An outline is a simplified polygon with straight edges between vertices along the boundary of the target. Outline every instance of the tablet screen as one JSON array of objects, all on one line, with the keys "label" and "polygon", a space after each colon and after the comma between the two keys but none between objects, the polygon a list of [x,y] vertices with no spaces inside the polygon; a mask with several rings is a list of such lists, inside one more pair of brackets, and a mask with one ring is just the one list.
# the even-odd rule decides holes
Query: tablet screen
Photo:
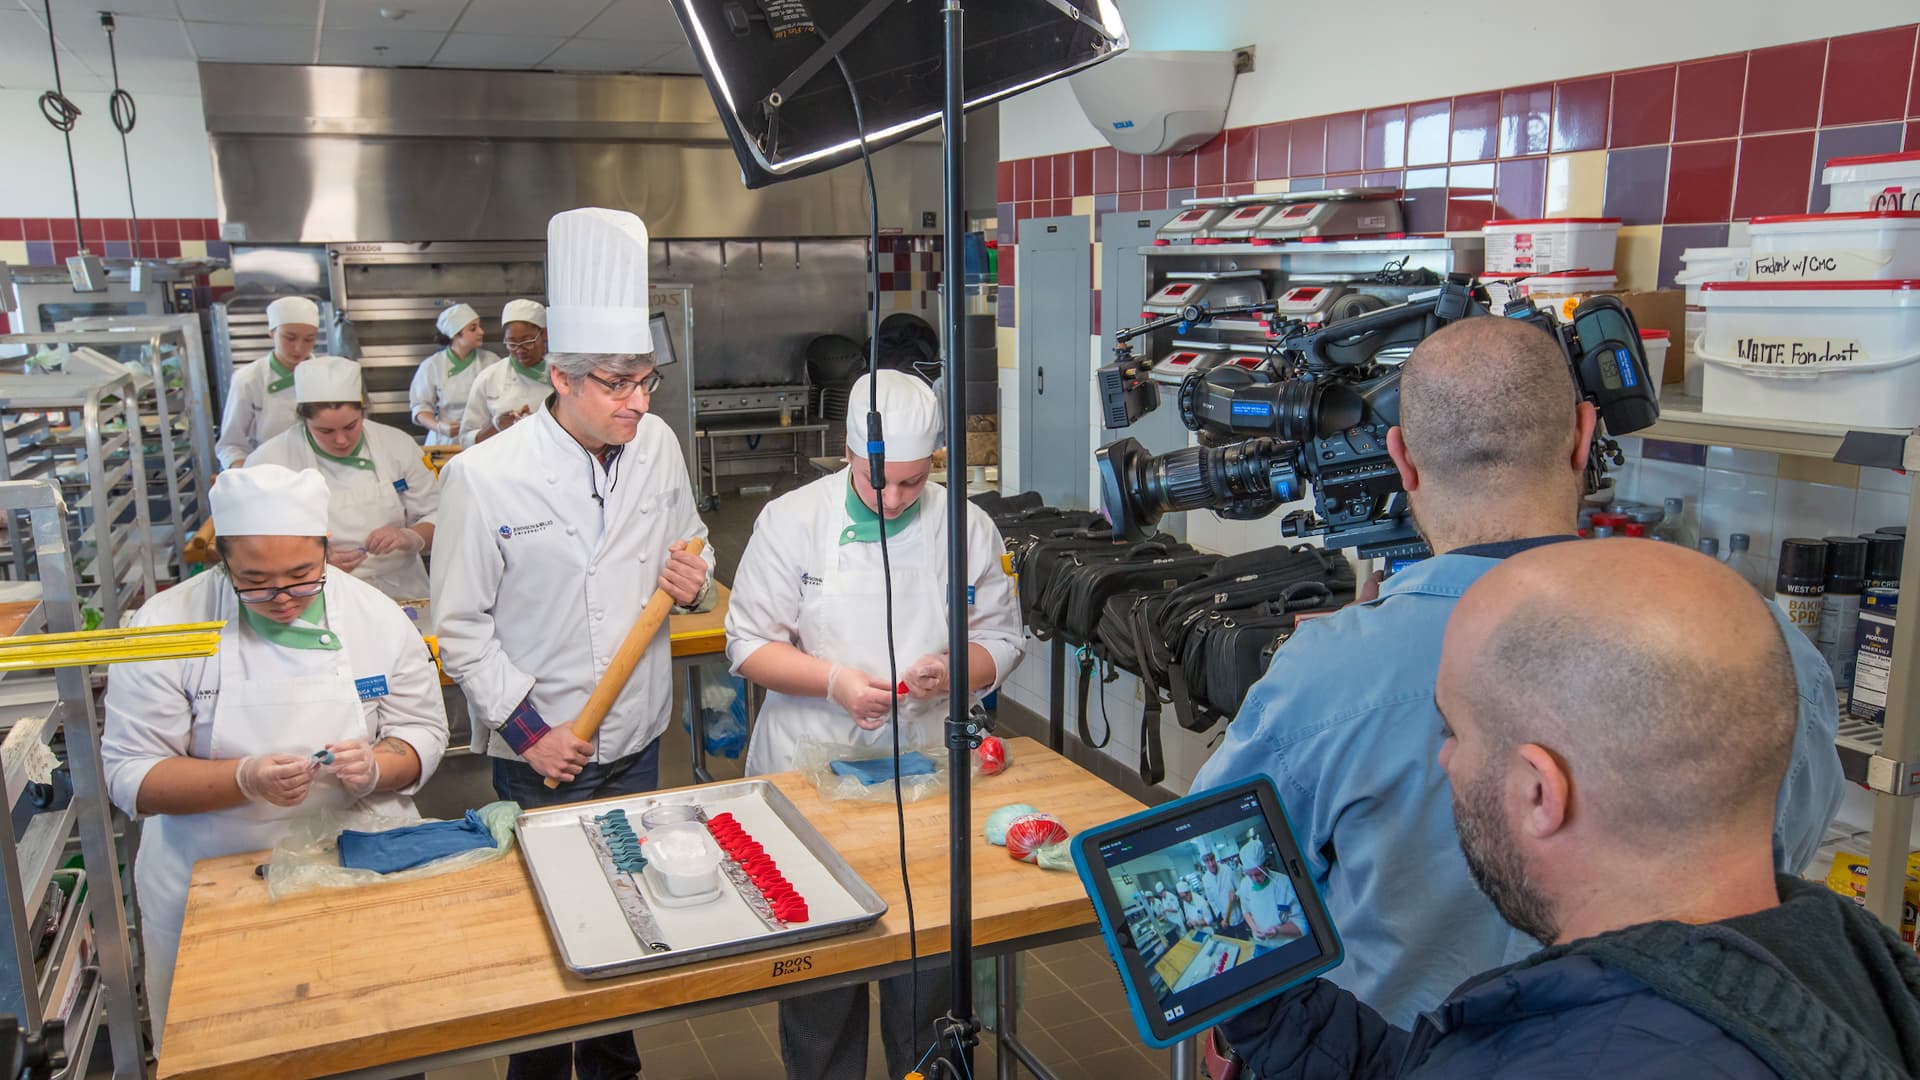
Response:
[{"label": "tablet screen", "polygon": [[[1310,883],[1301,877],[1298,859],[1268,782],[1256,781],[1188,798],[1131,819],[1088,839],[1090,880],[1114,938],[1151,1038],[1160,1041],[1190,1027],[1219,1019],[1339,961],[1339,946]],[[1276,822],[1286,842],[1276,842]]]}]

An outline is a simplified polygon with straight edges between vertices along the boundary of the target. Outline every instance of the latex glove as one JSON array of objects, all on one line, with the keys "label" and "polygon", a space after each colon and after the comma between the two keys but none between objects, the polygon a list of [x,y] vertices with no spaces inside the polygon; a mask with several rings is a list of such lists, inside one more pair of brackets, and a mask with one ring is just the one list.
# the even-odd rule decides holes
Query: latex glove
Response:
[{"label": "latex glove", "polygon": [[857,669],[835,664],[828,674],[827,697],[845,711],[862,730],[876,730],[884,726],[890,716],[892,707],[892,687]]},{"label": "latex glove", "polygon": [[421,534],[410,528],[391,526],[383,526],[372,531],[365,540],[365,552],[370,555],[382,555],[394,553],[418,553],[424,550],[426,543]]},{"label": "latex glove", "polygon": [[524,759],[543,777],[565,782],[575,779],[593,756],[593,744],[575,736],[569,727],[563,725],[552,728],[528,749]]},{"label": "latex glove", "polygon": [[689,553],[685,541],[677,541],[668,548],[669,554],[657,584],[682,606],[690,605],[697,600],[708,575],[708,566],[700,556]]},{"label": "latex glove", "polygon": [[310,758],[293,754],[275,753],[242,758],[236,772],[236,782],[242,794],[250,801],[285,807],[297,806],[308,796],[316,763]]},{"label": "latex glove", "polygon": [[379,768],[370,744],[363,738],[329,744],[327,748],[333,755],[333,764],[322,767],[329,769],[350,795],[358,799],[371,794],[378,785]]},{"label": "latex glove", "polygon": [[907,684],[910,695],[916,698],[947,694],[950,686],[949,666],[945,655],[936,653],[923,656],[907,668],[902,674],[903,681]]},{"label": "latex glove", "polygon": [[351,572],[364,563],[369,554],[365,550],[333,546],[329,544],[328,555],[328,563],[346,572]]},{"label": "latex glove", "polygon": [[443,436],[451,438],[457,436],[459,432],[459,425],[457,421],[437,419],[431,426],[434,431]]}]

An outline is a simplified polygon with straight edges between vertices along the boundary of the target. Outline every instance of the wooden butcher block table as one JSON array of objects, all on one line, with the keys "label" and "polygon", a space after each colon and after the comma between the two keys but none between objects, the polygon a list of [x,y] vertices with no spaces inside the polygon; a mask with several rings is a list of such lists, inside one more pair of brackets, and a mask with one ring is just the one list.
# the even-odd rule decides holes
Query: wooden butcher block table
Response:
[{"label": "wooden butcher block table", "polygon": [[[264,852],[203,861],[194,870],[158,1072],[162,1078],[305,1077],[343,1073],[388,1076],[733,1008],[901,972],[909,954],[892,802],[824,802],[798,773],[769,777],[889,906],[888,914],[865,931],[788,947],[604,980],[579,979],[563,966],[519,851],[487,866],[419,881],[307,893],[272,904],[256,871]],[[1074,831],[1137,812],[1141,804],[1030,739],[1009,740],[1010,770],[977,782],[972,802],[974,941],[983,954],[1002,954],[1096,932],[1095,916],[1076,875],[1015,862],[981,837],[986,815],[1003,805],[1024,802],[1059,816]],[[944,796],[906,805],[907,840],[922,961],[944,965],[949,923],[947,802]]]}]

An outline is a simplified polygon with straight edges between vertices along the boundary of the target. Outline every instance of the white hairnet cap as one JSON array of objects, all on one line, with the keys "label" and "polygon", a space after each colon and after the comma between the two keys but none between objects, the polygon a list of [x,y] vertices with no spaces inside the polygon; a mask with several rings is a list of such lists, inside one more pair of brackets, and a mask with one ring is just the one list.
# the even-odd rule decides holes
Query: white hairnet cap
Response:
[{"label": "white hairnet cap", "polygon": [[291,324],[319,327],[320,321],[319,307],[315,302],[304,297],[282,297],[271,302],[266,310],[269,333],[282,325]]},{"label": "white hairnet cap", "polygon": [[1261,841],[1255,839],[1242,846],[1239,853],[1243,866],[1250,866],[1262,863],[1264,858],[1264,846]]},{"label": "white hairnet cap", "polygon": [[530,299],[515,299],[507,303],[503,309],[501,319],[502,325],[513,322],[523,322],[545,328],[547,324],[547,310],[545,305]]},{"label": "white hairnet cap", "polygon": [[221,471],[211,489],[210,499],[217,537],[258,535],[322,537],[328,535],[328,487],[322,475],[315,469],[293,470],[274,463]]},{"label": "white hairnet cap", "polygon": [[[939,444],[942,427],[939,400],[928,383],[909,373],[890,369],[878,371],[878,410],[882,419],[882,433],[887,461],[897,462],[914,461],[930,458]],[[847,434],[849,451],[860,457],[869,457],[867,421],[871,375],[862,375],[853,385],[847,405]]]},{"label": "white hairnet cap", "polygon": [[294,369],[295,399],[296,403],[328,403],[361,402],[363,398],[363,379],[360,365],[354,361],[340,356],[323,355],[311,357]]},{"label": "white hairnet cap", "polygon": [[468,304],[458,303],[443,309],[436,319],[436,328],[442,336],[452,338],[470,323],[479,318],[477,311]]},{"label": "white hairnet cap", "polygon": [[549,349],[562,353],[649,354],[654,348],[649,324],[648,235],[644,223],[633,213],[599,208],[581,208],[557,214],[549,221],[547,263]]}]

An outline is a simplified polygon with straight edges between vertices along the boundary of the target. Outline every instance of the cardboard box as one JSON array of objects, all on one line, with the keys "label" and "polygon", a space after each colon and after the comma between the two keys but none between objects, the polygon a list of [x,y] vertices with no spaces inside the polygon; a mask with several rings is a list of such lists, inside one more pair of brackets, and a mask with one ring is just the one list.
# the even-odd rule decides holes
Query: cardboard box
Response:
[{"label": "cardboard box", "polygon": [[1663,384],[1679,383],[1684,381],[1686,346],[1685,317],[1685,294],[1683,290],[1662,290],[1615,293],[1632,313],[1639,327],[1644,330],[1656,329],[1669,331],[1670,345],[1665,361]]},{"label": "cardboard box", "polygon": [[[1836,854],[1827,878],[1827,884],[1831,890],[1864,906],[1869,860],[1867,856],[1842,851]],[[1913,853],[1908,860],[1901,924],[1902,938],[1909,944],[1914,943],[1916,914],[1920,912],[1920,853]]]}]

